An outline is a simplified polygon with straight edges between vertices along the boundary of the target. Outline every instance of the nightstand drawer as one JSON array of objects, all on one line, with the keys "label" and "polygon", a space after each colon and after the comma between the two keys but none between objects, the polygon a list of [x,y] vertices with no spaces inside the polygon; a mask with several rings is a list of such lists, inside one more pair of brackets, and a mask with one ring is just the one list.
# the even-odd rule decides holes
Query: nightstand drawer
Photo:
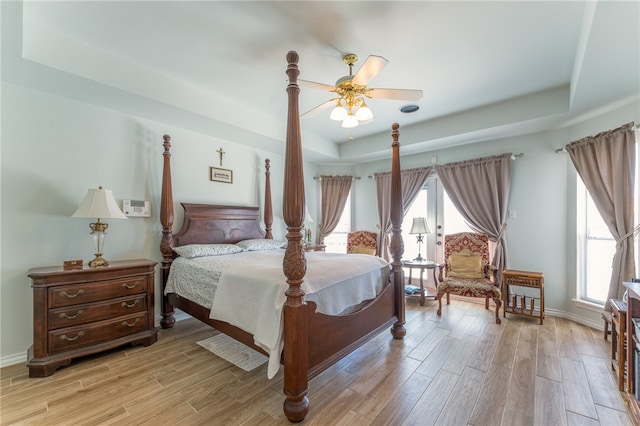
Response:
[{"label": "nightstand drawer", "polygon": [[97,321],[117,317],[147,310],[146,301],[146,293],[131,297],[114,299],[107,302],[101,302],[54,309],[48,311],[48,328],[49,330]]},{"label": "nightstand drawer", "polygon": [[146,312],[140,313],[121,317],[89,324],[56,330],[48,332],[49,348],[49,352],[54,353],[82,347],[105,341],[111,341],[115,339],[147,330]]},{"label": "nightstand drawer", "polygon": [[87,303],[101,301],[114,298],[143,293],[147,292],[147,279],[139,276],[128,279],[99,282],[90,282],[49,288],[49,308],[54,308]]}]

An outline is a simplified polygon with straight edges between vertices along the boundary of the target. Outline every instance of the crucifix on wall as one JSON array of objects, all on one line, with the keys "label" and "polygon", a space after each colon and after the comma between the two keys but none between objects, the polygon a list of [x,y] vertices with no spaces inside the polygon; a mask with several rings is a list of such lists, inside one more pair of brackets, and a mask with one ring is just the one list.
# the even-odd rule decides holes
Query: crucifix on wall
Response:
[{"label": "crucifix on wall", "polygon": [[219,155],[220,166],[224,165],[223,164],[223,155],[227,153],[225,152],[221,147],[217,150],[216,151]]}]

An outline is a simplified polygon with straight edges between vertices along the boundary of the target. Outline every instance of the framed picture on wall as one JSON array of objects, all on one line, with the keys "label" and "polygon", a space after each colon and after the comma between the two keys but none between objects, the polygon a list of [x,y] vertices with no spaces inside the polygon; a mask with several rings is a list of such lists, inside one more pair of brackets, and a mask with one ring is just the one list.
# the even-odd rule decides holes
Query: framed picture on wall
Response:
[{"label": "framed picture on wall", "polygon": [[232,170],[213,167],[210,167],[210,179],[211,181],[227,183],[233,183],[233,172]]}]

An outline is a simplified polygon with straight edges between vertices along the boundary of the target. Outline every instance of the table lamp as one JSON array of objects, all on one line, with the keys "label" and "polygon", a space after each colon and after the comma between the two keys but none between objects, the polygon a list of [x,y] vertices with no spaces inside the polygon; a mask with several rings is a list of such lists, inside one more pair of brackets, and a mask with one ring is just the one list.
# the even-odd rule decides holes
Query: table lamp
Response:
[{"label": "table lamp", "polygon": [[[306,227],[305,232],[305,244],[311,244],[312,238],[312,231],[310,227]],[[304,221],[305,225],[308,223],[313,223],[314,221],[309,211],[308,206],[305,205],[305,216]]]},{"label": "table lamp", "polygon": [[431,233],[427,223],[426,218],[422,217],[418,217],[413,219],[413,221],[411,229],[409,233],[412,234],[417,234],[418,256],[413,260],[417,262],[422,262],[426,260],[421,255],[421,245],[423,242],[423,234],[427,234]]},{"label": "table lamp", "polygon": [[113,218],[124,219],[128,219],[119,208],[114,198],[111,190],[107,190],[100,186],[98,188],[89,189],[83,201],[77,210],[73,213],[72,217],[91,218],[97,218],[97,222],[88,224],[91,230],[90,235],[93,235],[96,248],[95,258],[88,263],[88,266],[92,268],[109,266],[108,261],[102,257],[102,252],[107,228],[109,224],[101,222],[101,219]]}]

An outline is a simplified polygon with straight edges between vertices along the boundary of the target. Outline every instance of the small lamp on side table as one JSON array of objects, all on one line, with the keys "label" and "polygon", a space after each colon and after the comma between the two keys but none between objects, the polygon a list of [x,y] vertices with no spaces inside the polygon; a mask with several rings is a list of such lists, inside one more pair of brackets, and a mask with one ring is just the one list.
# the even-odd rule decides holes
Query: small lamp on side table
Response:
[{"label": "small lamp on side table", "polygon": [[418,256],[413,260],[417,262],[422,262],[427,260],[421,256],[421,246],[423,242],[423,234],[427,234],[431,233],[425,217],[418,217],[413,219],[413,221],[411,229],[409,233],[412,234],[417,234]]},{"label": "small lamp on side table", "polygon": [[312,231],[310,227],[306,224],[312,223],[314,222],[313,218],[312,218],[308,208],[309,207],[305,205],[305,216],[304,220],[305,228],[304,241],[304,245],[308,245],[312,244]]},{"label": "small lamp on side table", "polygon": [[119,208],[114,198],[111,190],[105,190],[101,185],[98,189],[89,189],[83,201],[77,210],[73,213],[72,217],[91,218],[97,218],[97,222],[88,224],[91,230],[90,234],[93,235],[96,246],[95,258],[88,263],[90,268],[109,266],[108,261],[102,257],[102,252],[107,228],[109,224],[101,222],[101,219],[112,218],[127,219],[127,217]]}]

